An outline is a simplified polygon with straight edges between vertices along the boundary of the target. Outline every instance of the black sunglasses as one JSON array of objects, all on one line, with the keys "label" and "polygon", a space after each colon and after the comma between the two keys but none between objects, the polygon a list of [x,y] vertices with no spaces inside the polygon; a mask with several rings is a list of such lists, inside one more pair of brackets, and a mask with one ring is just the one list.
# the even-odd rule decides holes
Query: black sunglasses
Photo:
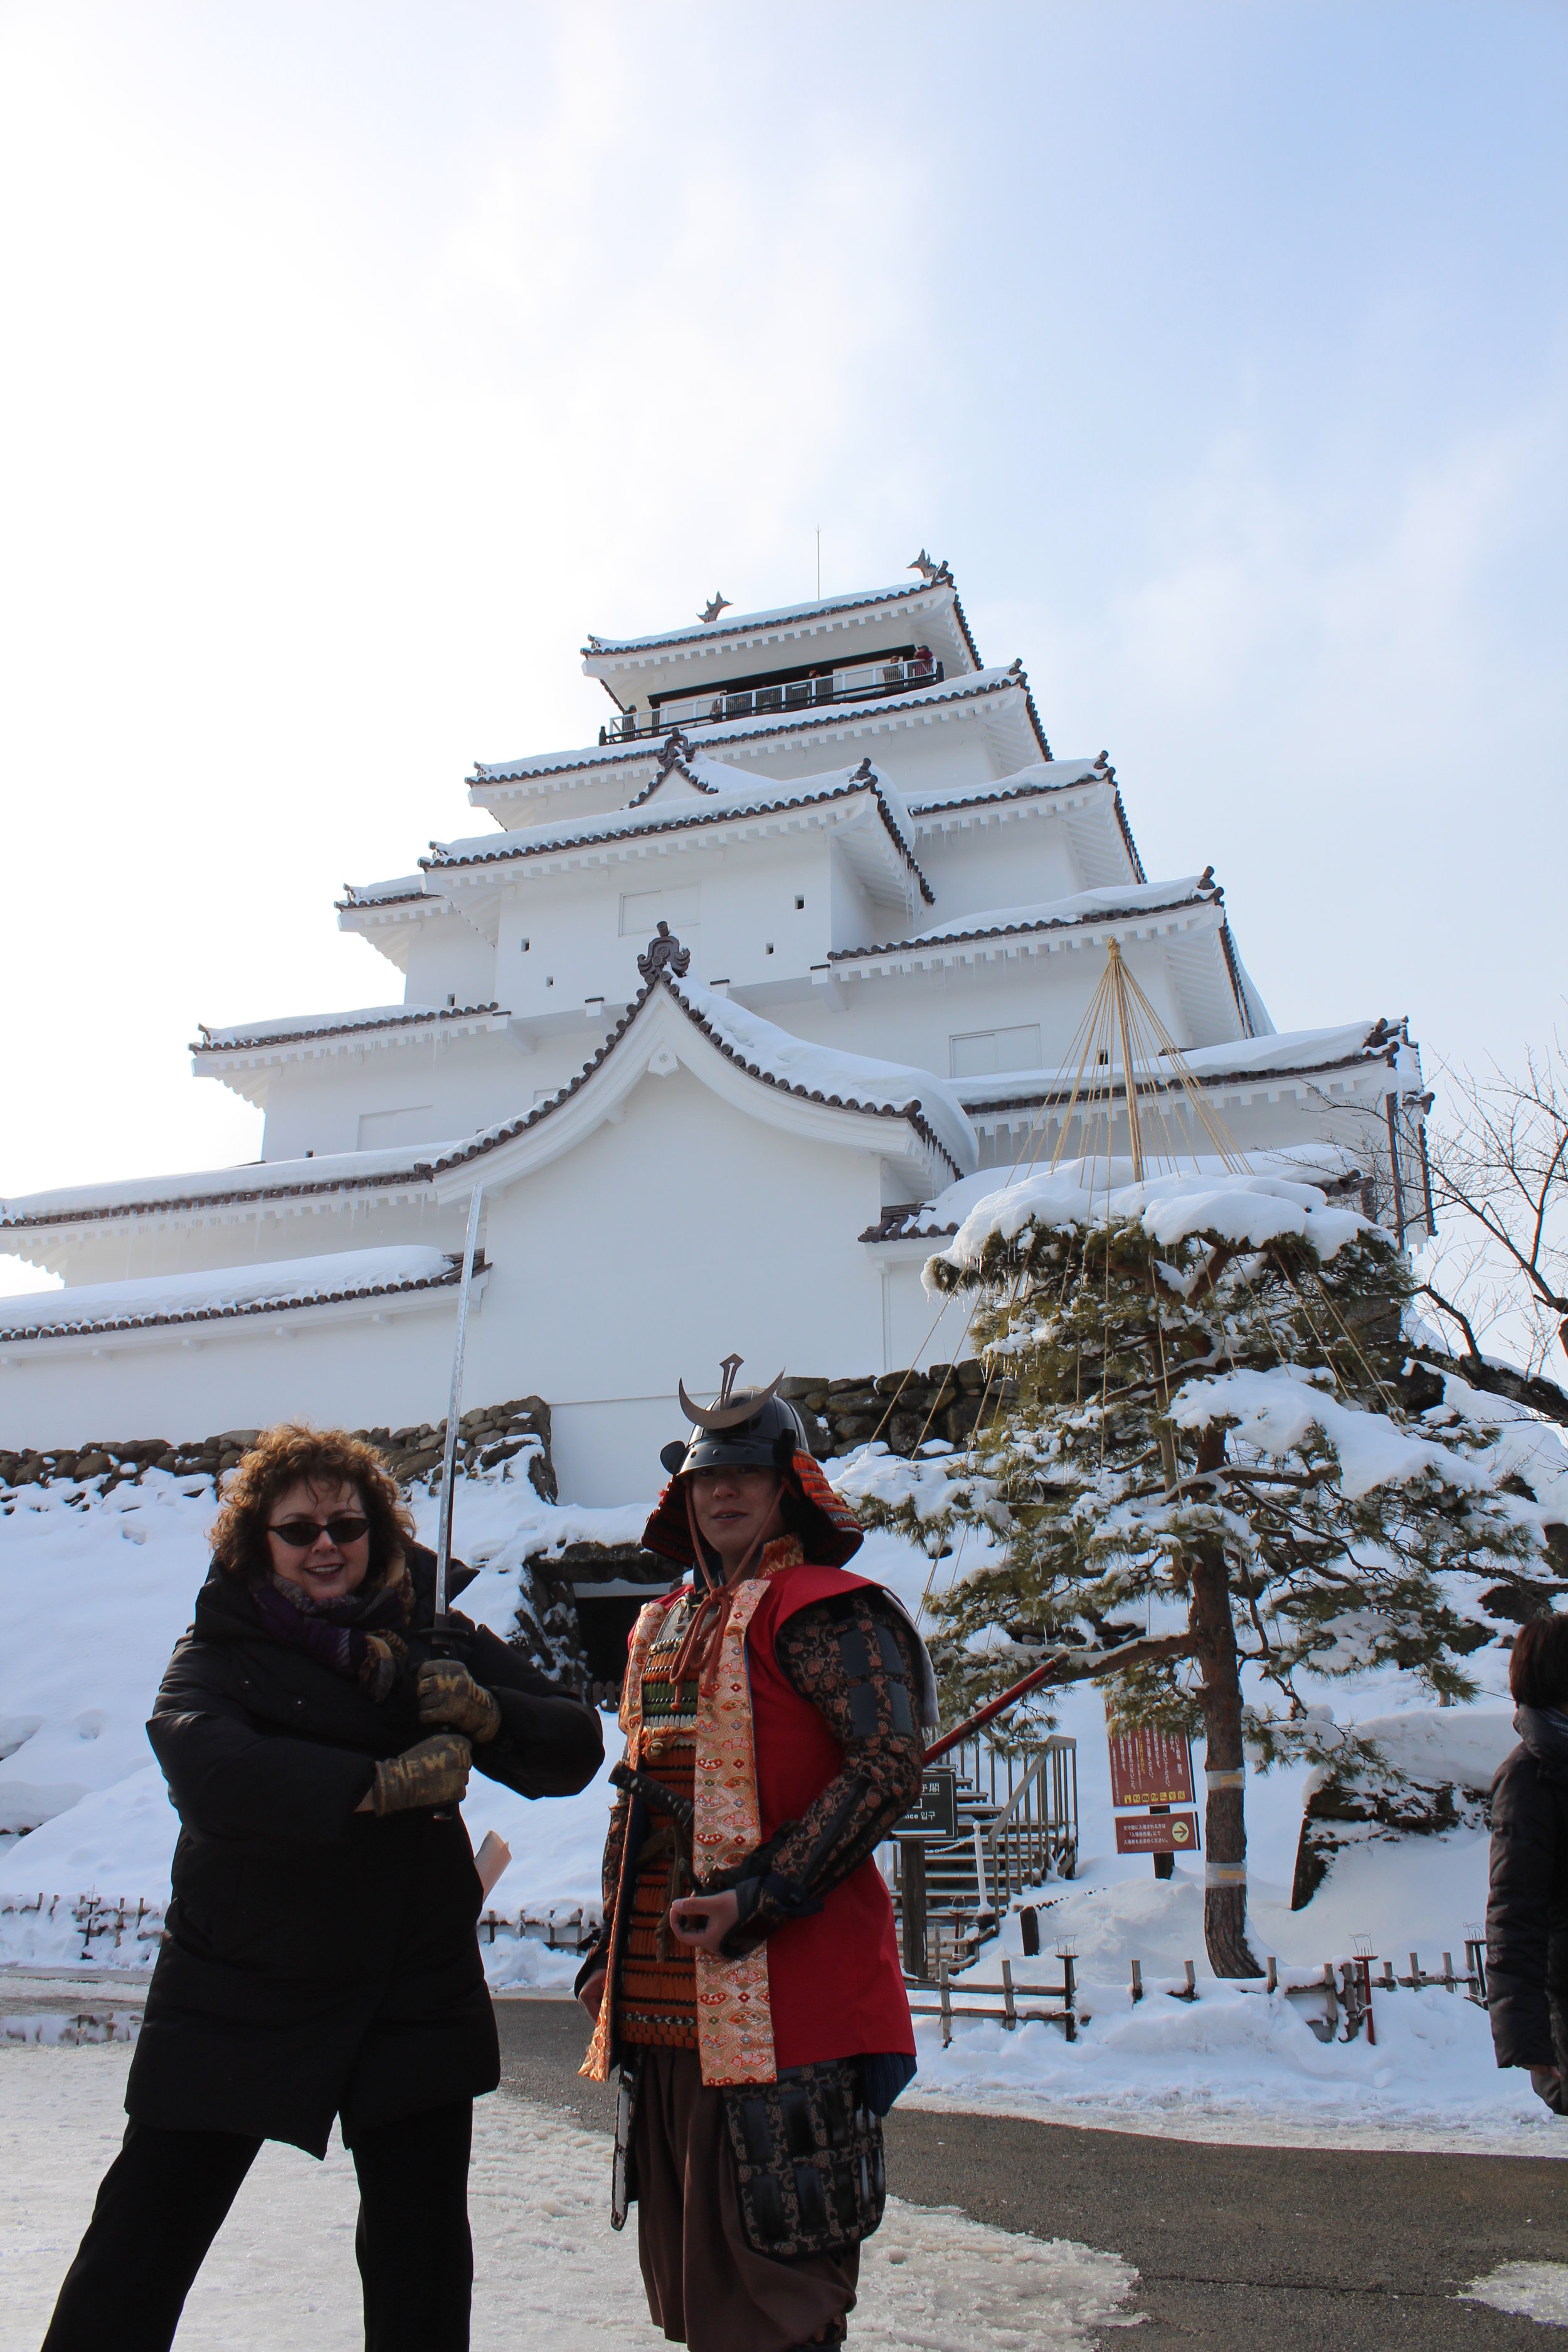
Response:
[{"label": "black sunglasses", "polygon": [[268,1532],[276,1536],[290,1549],[302,1551],[310,1549],[321,1535],[325,1534],[334,1545],[343,1549],[365,1536],[369,1526],[368,1517],[353,1514],[340,1514],[330,1517],[323,1525],[303,1517],[270,1526]]}]

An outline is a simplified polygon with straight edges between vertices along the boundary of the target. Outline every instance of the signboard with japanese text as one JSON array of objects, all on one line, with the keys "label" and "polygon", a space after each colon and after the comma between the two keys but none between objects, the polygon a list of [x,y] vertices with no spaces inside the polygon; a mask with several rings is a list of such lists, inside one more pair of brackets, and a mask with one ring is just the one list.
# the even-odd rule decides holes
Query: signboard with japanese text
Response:
[{"label": "signboard with japanese text", "polygon": [[1195,1811],[1116,1817],[1116,1849],[1119,1854],[1197,1853],[1200,1849]]},{"label": "signboard with japanese text", "polygon": [[1125,1732],[1108,1734],[1113,1808],[1193,1803],[1194,1793],[1189,1742],[1184,1738],[1140,1726]]},{"label": "signboard with japanese text", "polygon": [[940,1843],[957,1839],[956,1773],[952,1768],[936,1765],[924,1772],[921,1798],[897,1822],[889,1833],[894,1839],[921,1839]]}]

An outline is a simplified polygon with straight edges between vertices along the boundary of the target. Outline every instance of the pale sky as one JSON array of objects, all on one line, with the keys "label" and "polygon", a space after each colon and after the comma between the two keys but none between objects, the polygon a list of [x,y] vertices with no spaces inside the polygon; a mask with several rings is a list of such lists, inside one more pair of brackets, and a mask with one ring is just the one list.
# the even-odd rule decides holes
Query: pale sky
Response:
[{"label": "pale sky", "polygon": [[[811,595],[819,525],[825,591],[891,582],[922,544],[952,562],[984,658],[1024,658],[1058,756],[1110,751],[1152,877],[1216,866],[1244,958],[1281,1029],[1408,1012],[1428,1065],[1511,1059],[1563,1015],[1563,788],[1568,453],[1568,9],[1545,5],[0,5],[0,780],[5,824],[0,1192],[255,1158],[260,1115],[188,1067],[195,1025],[395,1001],[401,976],[332,916],[341,884],[409,871],[431,838],[486,829],[462,790],[471,761],[591,741],[608,705],[578,667],[583,635],[681,624],[718,587],[742,610]],[[0,1257],[0,1290],[38,1279]]]}]

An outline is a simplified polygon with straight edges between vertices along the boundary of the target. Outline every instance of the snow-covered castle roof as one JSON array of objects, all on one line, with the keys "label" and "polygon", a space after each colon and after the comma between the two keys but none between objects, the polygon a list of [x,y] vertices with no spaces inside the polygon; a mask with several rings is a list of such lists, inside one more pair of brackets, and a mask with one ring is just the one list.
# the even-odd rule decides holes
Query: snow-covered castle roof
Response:
[{"label": "snow-covered castle roof", "polygon": [[[561,1401],[565,1463],[663,1416],[674,1347],[689,1372],[731,1349],[859,1373],[961,1346],[934,1335],[917,1275],[928,1204],[1084,1125],[1068,1051],[1115,951],[1241,1152],[1388,1135],[1384,1100],[1420,1095],[1419,1060],[1404,1030],[1364,1022],[1279,1037],[1241,957],[1197,808],[1184,872],[1147,875],[1110,755],[1056,760],[1021,663],[984,667],[949,569],[921,554],[919,583],[736,614],[714,597],[711,620],[588,641],[584,665],[609,696],[599,744],[478,766],[468,788],[487,831],[432,843],[415,870],[343,888],[337,920],[404,973],[401,1001],[200,1026],[192,1064],[265,1110],[261,1156],[252,1164],[55,1189],[0,1202],[0,1244],[65,1276],[65,1292],[0,1311],[0,1416],[24,1361],[33,1417],[65,1360],[97,1427],[141,1424],[141,1392],[117,1357],[157,1353],[192,1414],[248,1427],[278,1411],[341,1417],[343,1387],[368,1384],[355,1418],[425,1421],[441,1409],[455,1257],[475,1182],[484,1187],[485,1310],[472,1340],[478,1382]],[[1125,1121],[1125,1079],[1103,1069],[1099,1099]]]}]

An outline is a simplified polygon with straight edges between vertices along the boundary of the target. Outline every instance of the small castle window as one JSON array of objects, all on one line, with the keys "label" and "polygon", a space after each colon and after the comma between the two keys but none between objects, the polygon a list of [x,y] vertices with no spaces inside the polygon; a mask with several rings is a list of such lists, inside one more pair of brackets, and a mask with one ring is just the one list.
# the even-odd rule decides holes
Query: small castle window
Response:
[{"label": "small castle window", "polygon": [[805,903],[804,896],[796,895],[795,902],[796,911],[804,910]]}]

